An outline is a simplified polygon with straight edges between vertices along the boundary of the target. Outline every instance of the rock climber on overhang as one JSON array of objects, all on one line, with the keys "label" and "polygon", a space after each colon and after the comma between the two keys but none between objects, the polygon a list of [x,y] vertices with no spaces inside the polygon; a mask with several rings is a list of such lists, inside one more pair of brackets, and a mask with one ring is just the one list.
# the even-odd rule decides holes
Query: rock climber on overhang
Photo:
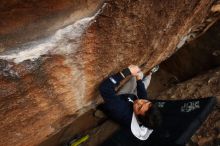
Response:
[{"label": "rock climber on overhang", "polygon": [[[150,136],[154,129],[155,129],[160,125],[161,121],[160,113],[156,105],[155,105],[147,99],[147,94],[146,90],[149,85],[151,78],[152,73],[158,70],[159,66],[154,67],[147,76],[143,78],[143,73],[139,67],[135,65],[130,65],[128,68],[124,69],[120,72],[111,76],[103,81],[100,86],[100,92],[105,102],[103,106],[106,114],[114,120],[131,131],[136,138],[140,140],[146,140]],[[122,87],[118,93],[116,93],[115,89],[120,83],[124,79],[130,75],[132,75],[131,79]]]}]

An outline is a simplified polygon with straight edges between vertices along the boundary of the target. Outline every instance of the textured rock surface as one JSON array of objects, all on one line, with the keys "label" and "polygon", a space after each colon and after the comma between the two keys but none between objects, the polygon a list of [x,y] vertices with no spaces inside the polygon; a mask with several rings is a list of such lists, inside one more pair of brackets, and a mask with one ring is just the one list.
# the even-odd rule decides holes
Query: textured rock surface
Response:
[{"label": "textured rock surface", "polygon": [[[146,70],[159,63],[175,52],[177,46],[184,44],[185,36],[190,32],[190,28],[202,22],[209,12],[212,0],[196,0],[192,1],[188,0],[178,1],[174,0],[164,1],[156,0],[152,1],[148,0],[122,0],[106,1],[99,12],[95,17],[89,17],[94,14],[100,2],[95,0],[85,1],[80,1],[80,4],[70,1],[56,1],[57,3],[42,1],[38,1],[20,1],[4,2],[1,8],[1,24],[0,41],[1,45],[0,64],[0,136],[0,144],[5,146],[10,145],[30,146],[38,144],[60,130],[71,122],[82,113],[87,112],[87,106],[90,106],[97,102],[98,96],[97,86],[100,82],[109,72],[118,70],[132,63],[139,65],[146,62]],[[75,21],[83,17],[87,17],[78,21]],[[34,8],[38,4],[39,9]],[[83,8],[82,12],[77,10]]]},{"label": "textured rock surface", "polygon": [[152,81],[148,91],[150,97],[157,97],[157,95],[161,93],[160,92],[186,80],[188,80],[196,75],[203,73],[215,67],[220,66],[220,47],[219,49],[220,43],[220,21],[217,21],[210,29],[206,31],[206,33],[201,36],[193,41],[187,43],[179,50],[173,55],[169,58],[160,64],[160,70],[153,75]]},{"label": "textured rock surface", "polygon": [[72,23],[78,19],[89,16],[94,14],[97,8],[101,1],[99,0],[55,0],[57,1],[51,0],[46,1],[42,0],[28,0],[30,1],[22,0],[15,0],[11,1],[3,0],[1,1],[0,10],[0,52],[2,52],[6,50],[11,49],[16,46],[20,46],[24,43],[37,39],[42,38],[42,37],[52,33],[56,30],[61,28]]},{"label": "textured rock surface", "polygon": [[158,64],[176,51],[180,46],[184,44],[186,37],[190,32],[191,28],[202,22],[206,15],[205,13],[209,11],[206,6],[210,7],[210,1],[183,1],[179,2],[175,1],[129,1],[123,0],[121,1],[111,1],[107,2],[105,8],[96,20],[88,29],[85,36],[82,49],[85,52],[82,56],[84,60],[83,64],[85,67],[84,71],[88,76],[88,97],[93,97],[94,93],[93,89],[97,86],[97,82],[93,82],[96,80],[100,80],[100,77],[104,77],[113,70],[118,70],[126,66],[131,63],[140,65],[147,62],[145,69],[148,70],[156,64]]},{"label": "textured rock surface", "polygon": [[205,34],[196,40],[187,44],[181,49],[177,52],[171,57],[161,64],[161,67],[168,72],[176,77],[179,82],[181,82],[190,78],[196,75],[218,66],[220,65],[220,47],[219,49],[220,43],[219,41],[220,37],[220,21],[217,21]]}]

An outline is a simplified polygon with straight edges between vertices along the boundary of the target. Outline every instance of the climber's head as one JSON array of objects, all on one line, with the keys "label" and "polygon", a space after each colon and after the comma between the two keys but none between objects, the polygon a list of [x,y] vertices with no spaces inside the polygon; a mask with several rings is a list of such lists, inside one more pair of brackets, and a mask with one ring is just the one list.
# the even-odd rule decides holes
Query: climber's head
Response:
[{"label": "climber's head", "polygon": [[143,124],[146,128],[147,127],[151,129],[154,129],[158,127],[159,126],[161,122],[161,118],[159,110],[156,105],[155,105],[151,102],[149,100],[139,99],[137,100],[135,100],[133,106],[133,110],[137,117],[138,117],[139,123],[140,121],[142,125]]},{"label": "climber's head", "polygon": [[147,112],[149,110],[152,105],[152,103],[148,100],[140,99],[138,99],[134,101],[133,108],[135,114],[138,115],[144,115],[146,111]]}]

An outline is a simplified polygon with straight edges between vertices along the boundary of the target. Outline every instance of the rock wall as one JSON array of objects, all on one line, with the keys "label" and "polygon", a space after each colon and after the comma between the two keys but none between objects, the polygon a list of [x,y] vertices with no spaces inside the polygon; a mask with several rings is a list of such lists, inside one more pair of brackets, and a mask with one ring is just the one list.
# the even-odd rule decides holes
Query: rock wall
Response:
[{"label": "rock wall", "polygon": [[40,0],[16,0],[10,1],[2,0],[0,7],[0,38],[0,53],[9,49],[13,49],[16,46],[20,46],[25,43],[47,36],[54,33],[54,31],[72,23],[77,20],[92,15],[96,12],[98,7],[103,3],[99,0],[55,0],[57,1],[51,0],[46,0],[48,1]]},{"label": "rock wall", "polygon": [[219,43],[220,35],[219,29],[220,27],[220,21],[217,21],[206,33],[196,40],[191,42],[187,44],[180,50],[166,61],[162,63],[161,67],[168,72],[172,74],[176,77],[179,82],[181,82],[190,78],[202,72],[204,72],[220,65],[220,47],[219,49],[220,41]]},{"label": "rock wall", "polygon": [[148,0],[108,0],[103,3],[101,1],[89,0],[72,2],[67,0],[53,1],[33,1],[28,2],[20,1],[4,2],[0,14],[2,22],[1,24],[0,41],[1,45],[0,78],[0,145],[11,145],[24,146],[37,145],[48,137],[56,133],[73,121],[99,100],[97,88],[101,80],[111,72],[120,70],[130,64],[136,64],[140,65],[146,63],[145,71],[164,60],[174,53],[178,46],[184,45],[184,39],[193,27],[202,22],[208,14],[212,4],[212,0],[196,0],[192,1],[188,0],[179,1],[173,0],[166,1],[156,0],[152,1]]},{"label": "rock wall", "polygon": [[[148,89],[148,95],[155,98],[163,91],[170,88],[171,87],[175,86],[177,84],[194,77],[196,75],[206,72],[211,69],[220,66],[220,47],[219,49],[220,44],[219,39],[220,41],[220,20],[218,20],[202,35],[198,35],[199,37],[198,38],[186,43],[184,46],[173,55],[169,58],[160,64],[160,70],[154,74],[150,85]],[[217,16],[218,16],[219,19],[219,13]]]},{"label": "rock wall", "polygon": [[188,36],[191,32],[191,28],[204,21],[207,15],[208,8],[212,2],[208,1],[184,1],[180,2],[174,1],[165,2],[159,1],[107,1],[105,4],[105,8],[96,20],[88,29],[84,38],[82,46],[84,52],[83,56],[84,60],[83,65],[85,66],[84,70],[87,75],[88,84],[87,87],[88,91],[86,92],[89,97],[94,98],[94,87],[97,87],[97,82],[93,82],[96,80],[100,80],[100,77],[106,77],[109,72],[118,70],[132,63],[140,65],[146,63],[144,69],[148,70],[157,64],[168,58],[182,46],[183,46]]}]

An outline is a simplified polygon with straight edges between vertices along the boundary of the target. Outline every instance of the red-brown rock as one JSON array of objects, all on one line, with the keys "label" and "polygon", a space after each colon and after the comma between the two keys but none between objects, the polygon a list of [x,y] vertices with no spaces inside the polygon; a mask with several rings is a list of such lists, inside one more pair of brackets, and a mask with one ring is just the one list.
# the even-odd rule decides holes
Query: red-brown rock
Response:
[{"label": "red-brown rock", "polygon": [[[73,1],[65,0],[51,1],[33,0],[29,2],[23,1],[18,1],[4,2],[0,10],[1,27],[0,34],[0,56],[1,60],[0,65],[0,145],[9,146],[7,145],[26,146],[37,145],[66,126],[95,103],[99,100],[97,88],[101,80],[105,77],[112,71],[117,71],[125,67],[130,64],[141,64],[147,62],[145,70],[149,70],[150,68],[164,60],[175,52],[177,46],[184,42],[185,36],[190,32],[190,28],[202,22],[208,13],[212,4],[212,0],[196,0],[192,1],[188,0],[178,1],[174,0],[164,1],[156,0],[152,1],[148,0],[117,0],[107,1],[101,8],[96,17],[87,17],[95,13],[100,3],[101,2],[93,0],[85,1]],[[85,17],[89,18],[78,20]]]}]

